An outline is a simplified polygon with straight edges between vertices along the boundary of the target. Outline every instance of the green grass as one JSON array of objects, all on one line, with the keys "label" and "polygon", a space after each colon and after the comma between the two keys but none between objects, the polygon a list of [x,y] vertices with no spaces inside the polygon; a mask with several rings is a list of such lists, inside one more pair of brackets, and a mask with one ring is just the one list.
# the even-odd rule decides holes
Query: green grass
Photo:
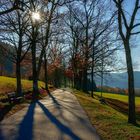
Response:
[{"label": "green grass", "polygon": [[[11,92],[16,90],[16,78],[7,77],[1,76],[0,77],[0,95],[2,93],[6,93]],[[23,90],[33,89],[32,88],[32,81],[26,80],[22,80],[22,86]],[[44,82],[39,81],[39,87],[44,87]]]},{"label": "green grass", "polygon": [[[109,93],[103,93],[103,95],[102,93],[103,97],[113,99],[115,99],[128,103],[128,96],[126,95],[115,94]],[[140,105],[140,97],[135,97],[135,99],[136,105]],[[94,94],[99,96],[102,94],[100,92],[95,92]]]},{"label": "green grass", "polygon": [[91,122],[94,126],[101,137],[105,140],[136,140],[140,139],[140,127],[137,127],[127,123],[127,115],[125,115],[117,111],[109,106],[101,104],[98,100],[94,99],[93,99],[87,95],[79,91],[75,90],[73,90],[80,103],[83,107],[88,115]]}]

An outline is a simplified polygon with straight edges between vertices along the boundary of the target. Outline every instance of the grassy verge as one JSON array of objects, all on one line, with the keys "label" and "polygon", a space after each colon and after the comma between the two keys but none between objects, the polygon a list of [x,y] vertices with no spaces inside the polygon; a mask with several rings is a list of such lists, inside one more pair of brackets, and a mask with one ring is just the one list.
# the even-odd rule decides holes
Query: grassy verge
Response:
[{"label": "grassy verge", "polygon": [[[115,94],[109,93],[103,93],[102,96],[106,98],[115,99],[128,103],[128,96],[126,95]],[[136,105],[140,106],[140,97],[135,97],[135,99]],[[96,95],[100,96],[102,94],[99,92],[95,92],[95,96]]]},{"label": "grassy verge", "polygon": [[79,91],[73,90],[80,103],[83,107],[87,113],[91,122],[95,127],[97,131],[101,136],[103,139],[108,140],[139,140],[140,138],[140,127],[137,127],[127,123],[127,116],[117,111],[109,106],[101,104],[98,100],[92,98]]}]

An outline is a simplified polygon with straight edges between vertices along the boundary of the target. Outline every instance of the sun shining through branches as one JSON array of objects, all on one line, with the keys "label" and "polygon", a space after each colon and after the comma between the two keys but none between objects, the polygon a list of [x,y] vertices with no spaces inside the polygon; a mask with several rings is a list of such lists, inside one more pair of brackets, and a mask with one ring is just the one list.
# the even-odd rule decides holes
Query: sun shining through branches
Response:
[{"label": "sun shining through branches", "polygon": [[38,12],[32,12],[31,16],[34,21],[38,21],[41,20],[40,13]]}]

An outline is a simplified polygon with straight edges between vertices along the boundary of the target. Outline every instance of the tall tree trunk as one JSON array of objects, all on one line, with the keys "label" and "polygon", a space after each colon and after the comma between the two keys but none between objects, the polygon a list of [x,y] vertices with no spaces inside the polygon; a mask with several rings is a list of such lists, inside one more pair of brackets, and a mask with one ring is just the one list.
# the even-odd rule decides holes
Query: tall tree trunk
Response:
[{"label": "tall tree trunk", "polygon": [[87,69],[85,67],[83,73],[83,78],[82,85],[83,91],[87,93],[88,92],[87,85]]},{"label": "tall tree trunk", "polygon": [[[67,86],[67,81],[65,73],[66,68],[65,70],[65,64],[64,66],[63,75],[65,76],[63,77],[64,83],[64,88],[68,87]],[[74,89],[74,82],[72,78],[72,83]]]},{"label": "tall tree trunk", "polygon": [[[94,74],[92,73],[94,73],[93,68],[93,64],[92,64],[91,77],[91,85],[92,83],[91,90],[91,96],[93,99],[93,94],[94,88],[93,90],[94,86],[93,88],[94,77],[93,79]],[[93,60],[92,59],[92,61],[93,61]]]},{"label": "tall tree trunk", "polygon": [[[66,89],[67,86],[67,82],[65,74],[64,76],[64,86]],[[73,87],[74,89],[73,80],[72,82]]]},{"label": "tall tree trunk", "polygon": [[0,75],[3,76],[4,72],[4,65],[2,63],[0,66],[0,72],[1,70]]},{"label": "tall tree trunk", "polygon": [[17,61],[16,66],[16,78],[17,82],[16,85],[17,83],[16,91],[18,96],[23,96],[22,89],[21,80],[21,76],[20,63],[21,62]]},{"label": "tall tree trunk", "polygon": [[129,101],[129,110],[128,114],[129,112],[128,118],[128,122],[134,124],[136,124],[136,120],[135,109],[135,94],[134,79],[134,75],[132,62],[131,53],[130,46],[128,42],[127,43],[126,41],[125,46],[126,60],[127,64],[128,80],[128,85]]},{"label": "tall tree trunk", "polygon": [[46,91],[50,92],[49,91],[48,86],[48,74],[47,69],[48,71],[47,63],[46,52],[44,55],[44,68],[45,80],[45,87]]},{"label": "tall tree trunk", "polygon": [[19,96],[23,96],[22,90],[21,79],[21,64],[20,66],[21,62],[21,58],[22,46],[22,31],[20,31],[20,33],[18,45],[17,55],[16,66],[16,71],[17,85],[17,93]]},{"label": "tall tree trunk", "polygon": [[102,51],[101,65],[101,98],[104,98],[102,97],[103,91],[103,84],[104,80],[103,82],[104,78],[104,48]]},{"label": "tall tree trunk", "polygon": [[104,98],[102,97],[103,91],[103,77],[104,79],[103,74],[103,70],[101,73],[101,98]]},{"label": "tall tree trunk", "polygon": [[74,72],[73,82],[74,86],[74,88],[79,89],[78,83],[79,81],[77,74]]},{"label": "tall tree trunk", "polygon": [[38,76],[36,64],[36,42],[34,38],[32,42],[32,48],[31,46],[32,52],[32,72],[33,86],[33,95],[32,93],[33,99],[36,99],[39,93],[38,84]]},{"label": "tall tree trunk", "polygon": [[[86,35],[85,48],[85,64],[83,74],[83,91],[87,93],[88,93],[87,82],[88,82],[87,77],[88,62],[89,58],[89,18],[86,10],[86,33],[85,31]],[[85,0],[85,4],[86,6],[86,2]]]},{"label": "tall tree trunk", "polygon": [[91,89],[92,87],[91,92],[91,96],[93,99],[94,87],[94,46],[93,44],[92,57],[92,64],[91,68],[92,66],[91,73],[91,85],[92,83]]}]

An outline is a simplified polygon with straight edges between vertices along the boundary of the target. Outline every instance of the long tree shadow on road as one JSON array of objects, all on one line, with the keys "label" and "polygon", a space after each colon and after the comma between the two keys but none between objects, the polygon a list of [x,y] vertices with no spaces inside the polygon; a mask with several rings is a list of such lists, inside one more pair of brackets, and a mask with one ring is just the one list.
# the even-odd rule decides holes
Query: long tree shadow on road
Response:
[{"label": "long tree shadow on road", "polygon": [[34,103],[30,104],[30,105],[27,112],[19,126],[19,128],[17,140],[32,140],[33,138],[33,123],[34,119],[33,119],[35,107],[36,105],[36,103]]},{"label": "long tree shadow on road", "polygon": [[1,128],[0,131],[0,140],[4,140],[4,138]]},{"label": "long tree shadow on road", "polygon": [[45,114],[53,124],[55,124],[56,127],[63,133],[64,133],[70,137],[71,139],[76,140],[80,140],[80,138],[76,135],[74,134],[70,128],[63,124],[49,111],[42,103],[38,101],[37,104],[38,102],[38,104],[44,112]]},{"label": "long tree shadow on road", "polygon": [[57,105],[59,108],[61,106],[54,96],[49,92],[49,94],[48,94],[51,99],[52,99],[53,103]]}]

